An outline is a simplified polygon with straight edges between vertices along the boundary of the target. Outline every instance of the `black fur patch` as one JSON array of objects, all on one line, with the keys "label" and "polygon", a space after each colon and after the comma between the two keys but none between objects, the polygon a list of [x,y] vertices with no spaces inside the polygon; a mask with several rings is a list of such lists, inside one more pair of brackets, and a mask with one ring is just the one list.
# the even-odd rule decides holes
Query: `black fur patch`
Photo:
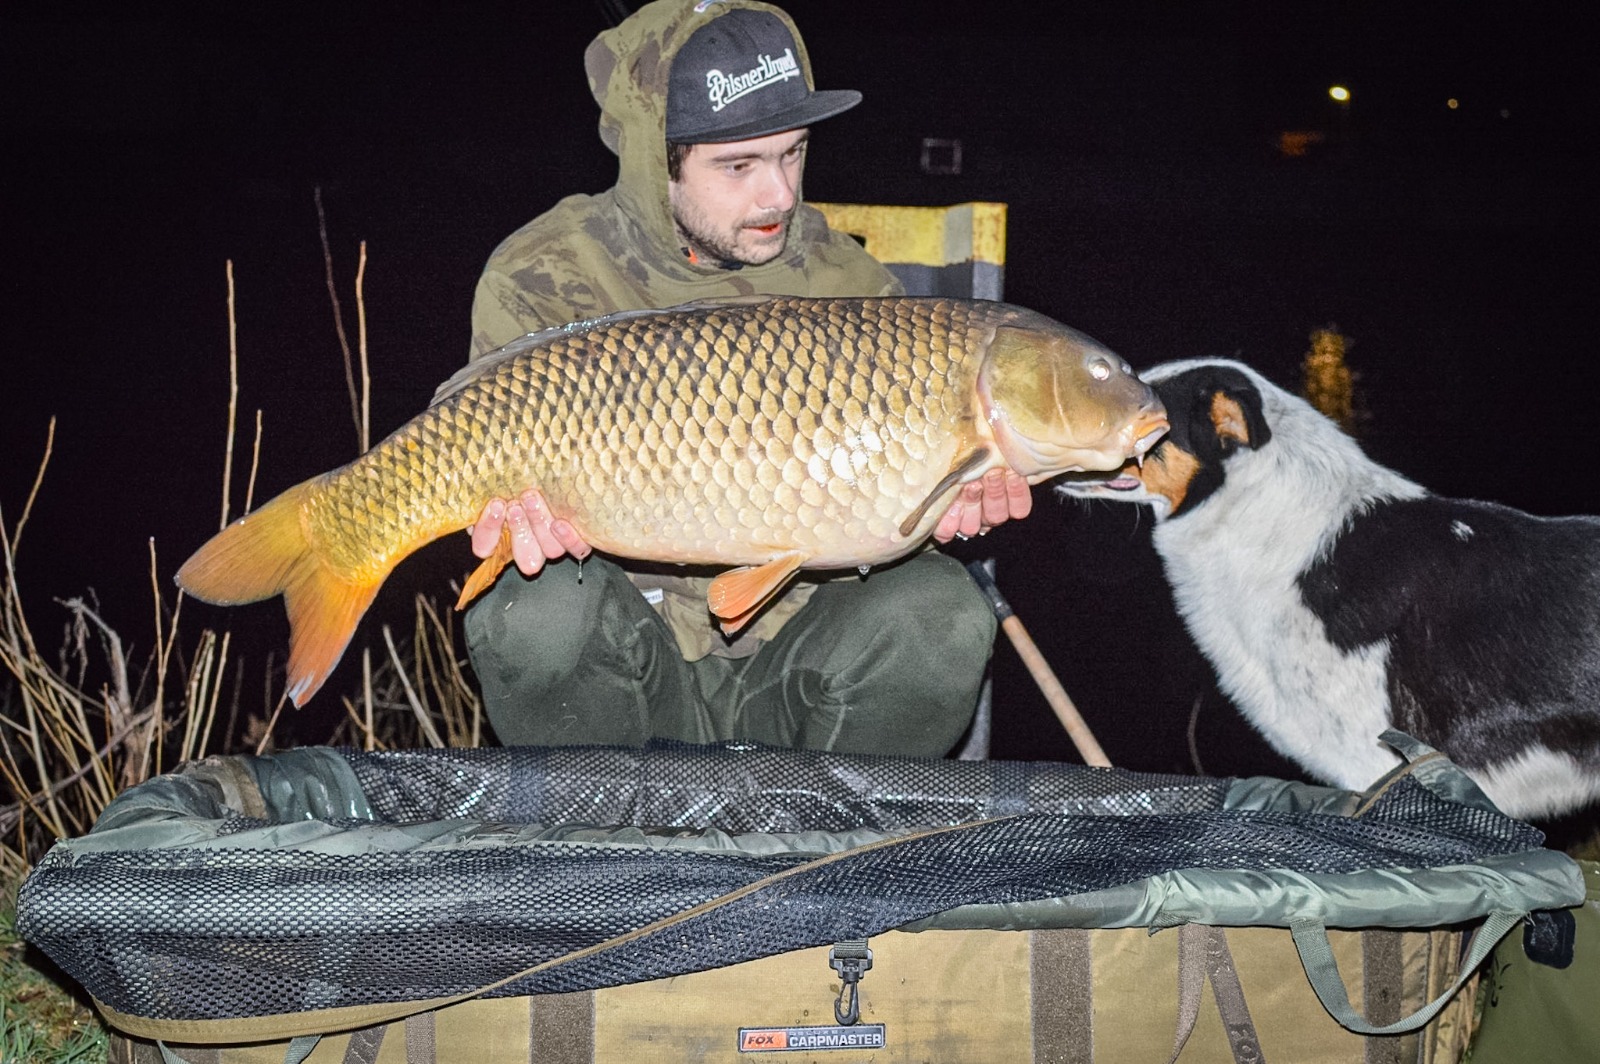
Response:
[{"label": "black fur patch", "polygon": [[1390,699],[1396,725],[1437,746],[1443,746],[1464,766],[1484,765],[1536,739],[1553,749],[1600,754],[1600,627],[1600,520],[1587,517],[1541,518],[1492,503],[1429,497],[1380,503],[1353,518],[1327,553],[1298,580],[1302,600],[1324,623],[1328,640],[1345,651],[1383,641],[1390,643]]}]

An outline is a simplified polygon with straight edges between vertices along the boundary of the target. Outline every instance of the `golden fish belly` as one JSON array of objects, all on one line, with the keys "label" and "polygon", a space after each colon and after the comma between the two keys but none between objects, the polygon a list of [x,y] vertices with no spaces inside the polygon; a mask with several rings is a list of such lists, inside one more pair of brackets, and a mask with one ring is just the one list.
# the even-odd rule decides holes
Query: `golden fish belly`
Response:
[{"label": "golden fish belly", "polygon": [[507,362],[415,419],[358,461],[331,474],[306,519],[328,556],[353,570],[369,565],[374,554],[393,559],[472,521],[488,498],[539,486],[557,516],[567,517],[593,546],[619,555],[677,562],[732,565],[759,563],[785,551],[800,551],[811,568],[874,564],[902,555],[929,532],[939,513],[931,511],[908,536],[899,527],[947,473],[959,450],[970,445],[978,327],[958,304],[888,301],[878,305],[822,304],[824,312],[710,313],[678,321],[650,318],[563,338]]}]

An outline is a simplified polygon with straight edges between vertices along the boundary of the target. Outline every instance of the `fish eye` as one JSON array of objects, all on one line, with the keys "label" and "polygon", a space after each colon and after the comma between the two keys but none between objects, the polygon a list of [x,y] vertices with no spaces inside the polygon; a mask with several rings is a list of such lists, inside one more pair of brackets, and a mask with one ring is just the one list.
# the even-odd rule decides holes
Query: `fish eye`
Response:
[{"label": "fish eye", "polygon": [[1088,367],[1091,374],[1096,380],[1105,381],[1109,379],[1111,375],[1111,367],[1104,359],[1096,359]]}]

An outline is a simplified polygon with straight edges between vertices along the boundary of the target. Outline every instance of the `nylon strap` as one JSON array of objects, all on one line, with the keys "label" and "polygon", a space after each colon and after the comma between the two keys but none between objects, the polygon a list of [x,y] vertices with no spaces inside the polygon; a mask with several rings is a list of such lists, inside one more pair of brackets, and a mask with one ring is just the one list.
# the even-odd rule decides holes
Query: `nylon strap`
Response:
[{"label": "nylon strap", "polygon": [[423,1012],[406,1017],[404,1021],[406,1048],[406,1064],[436,1064],[437,1059],[436,1048],[435,1016],[434,1012]]},{"label": "nylon strap", "polygon": [[[1400,1018],[1402,1004],[1404,968],[1402,932],[1383,929],[1370,929],[1361,931],[1363,1008],[1367,1021],[1380,1025],[1391,1023]],[[1404,1064],[1406,1053],[1405,1038],[1368,1036],[1364,1040],[1363,1064]]]},{"label": "nylon strap", "polygon": [[1181,1053],[1197,1021],[1205,977],[1203,948],[1195,941],[1197,932],[1204,929],[1199,925],[1187,924],[1179,927],[1177,968],[1178,986],[1178,1011],[1174,1045],[1168,1064],[1174,1064]]},{"label": "nylon strap", "polygon": [[590,1064],[595,1055],[595,1007],[593,990],[572,992],[532,995],[528,998],[529,1017],[530,1059],[538,1064]]},{"label": "nylon strap", "polygon": [[1033,1064],[1093,1064],[1093,957],[1090,931],[1086,929],[1042,929],[1030,932],[1030,979],[1031,1021],[1034,1047]]},{"label": "nylon strap", "polygon": [[1472,975],[1494,947],[1527,913],[1494,910],[1475,933],[1469,950],[1453,983],[1438,997],[1409,1016],[1382,1026],[1367,1022],[1351,1005],[1347,989],[1340,975],[1325,928],[1320,922],[1305,920],[1291,922],[1290,930],[1312,988],[1330,1015],[1346,1028],[1360,1034],[1383,1035],[1406,1033],[1422,1027],[1434,1017]]},{"label": "nylon strap", "polygon": [[1178,995],[1179,1005],[1174,1047],[1169,1064],[1176,1062],[1196,1024],[1205,980],[1210,977],[1215,1002],[1236,1064],[1261,1064],[1264,1060],[1257,1033],[1250,1014],[1223,928],[1186,923],[1178,929]]},{"label": "nylon strap", "polygon": [[387,1030],[387,1026],[376,1026],[351,1032],[343,1059],[343,1064],[376,1064]]}]

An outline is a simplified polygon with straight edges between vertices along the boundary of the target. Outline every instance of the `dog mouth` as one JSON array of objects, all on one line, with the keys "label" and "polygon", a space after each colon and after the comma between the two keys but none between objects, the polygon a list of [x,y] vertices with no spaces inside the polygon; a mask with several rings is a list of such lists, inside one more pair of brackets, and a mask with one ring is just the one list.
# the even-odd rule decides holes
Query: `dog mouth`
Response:
[{"label": "dog mouth", "polygon": [[1143,485],[1139,478],[1134,474],[1124,472],[1113,475],[1088,473],[1069,474],[1058,482],[1058,489],[1066,493],[1083,496],[1092,496],[1110,493],[1124,493],[1139,490]]}]

